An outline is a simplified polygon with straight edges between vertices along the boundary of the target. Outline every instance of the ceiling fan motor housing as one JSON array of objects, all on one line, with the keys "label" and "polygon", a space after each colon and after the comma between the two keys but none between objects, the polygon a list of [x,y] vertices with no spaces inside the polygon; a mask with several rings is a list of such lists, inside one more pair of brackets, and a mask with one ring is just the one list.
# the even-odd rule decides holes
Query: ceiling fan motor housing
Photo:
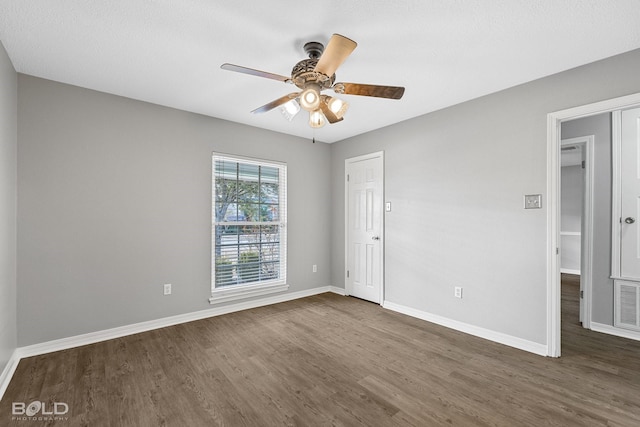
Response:
[{"label": "ceiling fan motor housing", "polygon": [[316,84],[323,89],[327,89],[331,87],[335,80],[335,73],[330,77],[315,71],[315,67],[318,61],[315,59],[306,59],[297,63],[292,70],[292,81],[299,88],[304,89],[311,83]]},{"label": "ceiling fan motor housing", "polygon": [[301,89],[304,89],[311,84],[318,85],[320,90],[330,88],[335,81],[335,74],[330,76],[314,71],[317,63],[324,50],[323,44],[318,42],[309,42],[304,45],[305,52],[309,55],[309,59],[305,59],[297,63],[292,70],[292,80],[295,85]]}]

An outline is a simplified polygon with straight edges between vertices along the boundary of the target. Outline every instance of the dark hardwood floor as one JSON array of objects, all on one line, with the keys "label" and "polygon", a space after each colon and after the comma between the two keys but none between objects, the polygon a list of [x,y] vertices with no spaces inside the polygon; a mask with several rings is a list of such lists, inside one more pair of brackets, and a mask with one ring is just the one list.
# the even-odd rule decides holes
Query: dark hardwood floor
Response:
[{"label": "dark hardwood floor", "polygon": [[[61,426],[269,426],[278,425],[327,426],[435,426],[439,425],[558,426],[640,426],[640,343],[585,330],[578,323],[578,287],[566,279],[562,287],[563,357],[556,359],[541,357],[405,316],[357,299],[327,294],[193,322],[22,360],[0,404],[0,426],[54,425]],[[12,420],[12,403],[37,401],[68,403],[68,419],[40,422]]]}]

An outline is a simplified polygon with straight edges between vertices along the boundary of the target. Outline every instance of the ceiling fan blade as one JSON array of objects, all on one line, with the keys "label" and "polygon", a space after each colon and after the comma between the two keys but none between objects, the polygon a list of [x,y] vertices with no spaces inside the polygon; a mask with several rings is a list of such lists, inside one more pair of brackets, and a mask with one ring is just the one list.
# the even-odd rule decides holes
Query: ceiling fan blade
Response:
[{"label": "ceiling fan blade", "polygon": [[291,78],[289,77],[263,71],[253,69],[245,67],[227,63],[221,65],[221,69],[231,71],[257,76],[280,81],[287,83],[291,83]]},{"label": "ceiling fan blade", "polygon": [[299,92],[291,93],[275,100],[256,109],[250,112],[256,114],[267,112],[290,101],[291,100],[296,98],[299,94]]},{"label": "ceiling fan blade", "polygon": [[330,77],[334,74],[337,69],[346,59],[356,47],[357,43],[339,34],[333,34],[327,46],[319,59],[314,71],[324,74]]},{"label": "ceiling fan blade", "polygon": [[336,115],[329,107],[325,102],[321,102],[320,107],[324,115],[330,124],[332,124],[343,120],[343,117],[339,118]]},{"label": "ceiling fan blade", "polygon": [[343,82],[334,84],[333,89],[336,93],[352,95],[375,97],[393,99],[401,99],[404,93],[405,89],[404,87],[371,85],[367,84],[349,83],[341,83]]}]

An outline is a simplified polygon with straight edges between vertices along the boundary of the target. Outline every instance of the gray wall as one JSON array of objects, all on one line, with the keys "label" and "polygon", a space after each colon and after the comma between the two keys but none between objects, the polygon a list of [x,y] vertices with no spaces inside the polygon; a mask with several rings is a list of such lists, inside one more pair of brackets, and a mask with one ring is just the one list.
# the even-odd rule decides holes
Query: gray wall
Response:
[{"label": "gray wall", "polygon": [[592,283],[592,321],[613,326],[614,306],[613,281],[610,277],[611,271],[611,176],[612,172],[611,163],[611,115],[607,113],[591,117],[583,118],[562,123],[561,130],[562,139],[594,135],[594,169],[593,174],[594,190],[593,246]]},{"label": "gray wall", "polygon": [[566,270],[573,272],[579,272],[581,268],[581,235],[563,235],[562,232],[581,232],[582,218],[582,206],[584,181],[583,174],[583,168],[579,165],[570,165],[561,167],[561,218],[560,222],[561,238],[560,246],[561,252],[561,271]]},{"label": "gray wall", "polygon": [[[391,302],[539,343],[546,343],[546,113],[640,91],[640,51],[634,51],[448,108],[331,145],[316,144],[300,139],[23,75],[18,76],[18,342],[20,346],[209,308],[210,266],[210,153],[214,150],[287,162],[289,166],[289,280],[292,292],[322,286],[344,284],[344,159],[379,150],[385,150],[386,198],[394,207],[386,217],[386,300]],[[543,210],[523,210],[523,194],[543,193]],[[162,284],[170,282],[175,287],[173,296],[162,297]],[[594,308],[594,321],[606,323],[611,316]],[[464,287],[464,299],[453,298],[453,286]],[[318,274],[311,273],[311,264],[318,264]]]},{"label": "gray wall", "polygon": [[16,196],[17,189],[16,182],[17,130],[17,75],[1,43],[0,44],[0,374],[4,370],[17,344],[16,289]]},{"label": "gray wall", "polygon": [[[330,146],[246,126],[23,75],[18,75],[18,342],[21,346],[210,308],[211,228],[211,151],[282,161],[288,164],[289,223],[288,228],[288,280],[291,292],[330,285],[330,159]],[[173,296],[162,296],[162,284],[173,283]],[[312,273],[312,264],[318,264],[318,273]]]},{"label": "gray wall", "polygon": [[[546,289],[547,249],[547,208],[546,181],[547,113],[638,92],[640,92],[640,49],[631,52],[541,79],[337,143],[332,145],[333,233],[332,250],[333,284],[344,284],[344,159],[379,150],[385,150],[385,198],[393,204],[393,211],[386,214],[385,257],[385,297],[388,301],[426,312],[542,344],[546,343],[547,297]],[[523,210],[523,194],[543,194],[543,210]],[[463,286],[464,299],[454,299],[454,286]],[[420,90],[418,85],[406,90]]]},{"label": "gray wall", "polygon": [[583,191],[583,174],[581,165],[570,165],[561,168],[561,231],[577,232],[581,232],[582,203]]}]

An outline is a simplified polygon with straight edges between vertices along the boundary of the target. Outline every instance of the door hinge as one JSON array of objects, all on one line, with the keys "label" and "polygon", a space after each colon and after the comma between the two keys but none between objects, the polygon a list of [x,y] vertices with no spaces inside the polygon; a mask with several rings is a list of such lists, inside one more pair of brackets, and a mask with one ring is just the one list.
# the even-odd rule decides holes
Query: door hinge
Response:
[{"label": "door hinge", "polygon": [[581,163],[582,170],[583,169],[587,168],[586,167],[586,161],[583,160]]},{"label": "door hinge", "polygon": [[556,255],[559,255],[559,249],[557,246],[556,251]]},{"label": "door hinge", "polygon": [[351,181],[350,180],[350,176],[351,175],[347,174],[347,182]]},{"label": "door hinge", "polygon": [[584,292],[582,289],[580,292],[580,298],[583,299],[584,297]]},{"label": "door hinge", "polygon": [[349,270],[347,270],[346,275],[347,278],[349,278]]}]

